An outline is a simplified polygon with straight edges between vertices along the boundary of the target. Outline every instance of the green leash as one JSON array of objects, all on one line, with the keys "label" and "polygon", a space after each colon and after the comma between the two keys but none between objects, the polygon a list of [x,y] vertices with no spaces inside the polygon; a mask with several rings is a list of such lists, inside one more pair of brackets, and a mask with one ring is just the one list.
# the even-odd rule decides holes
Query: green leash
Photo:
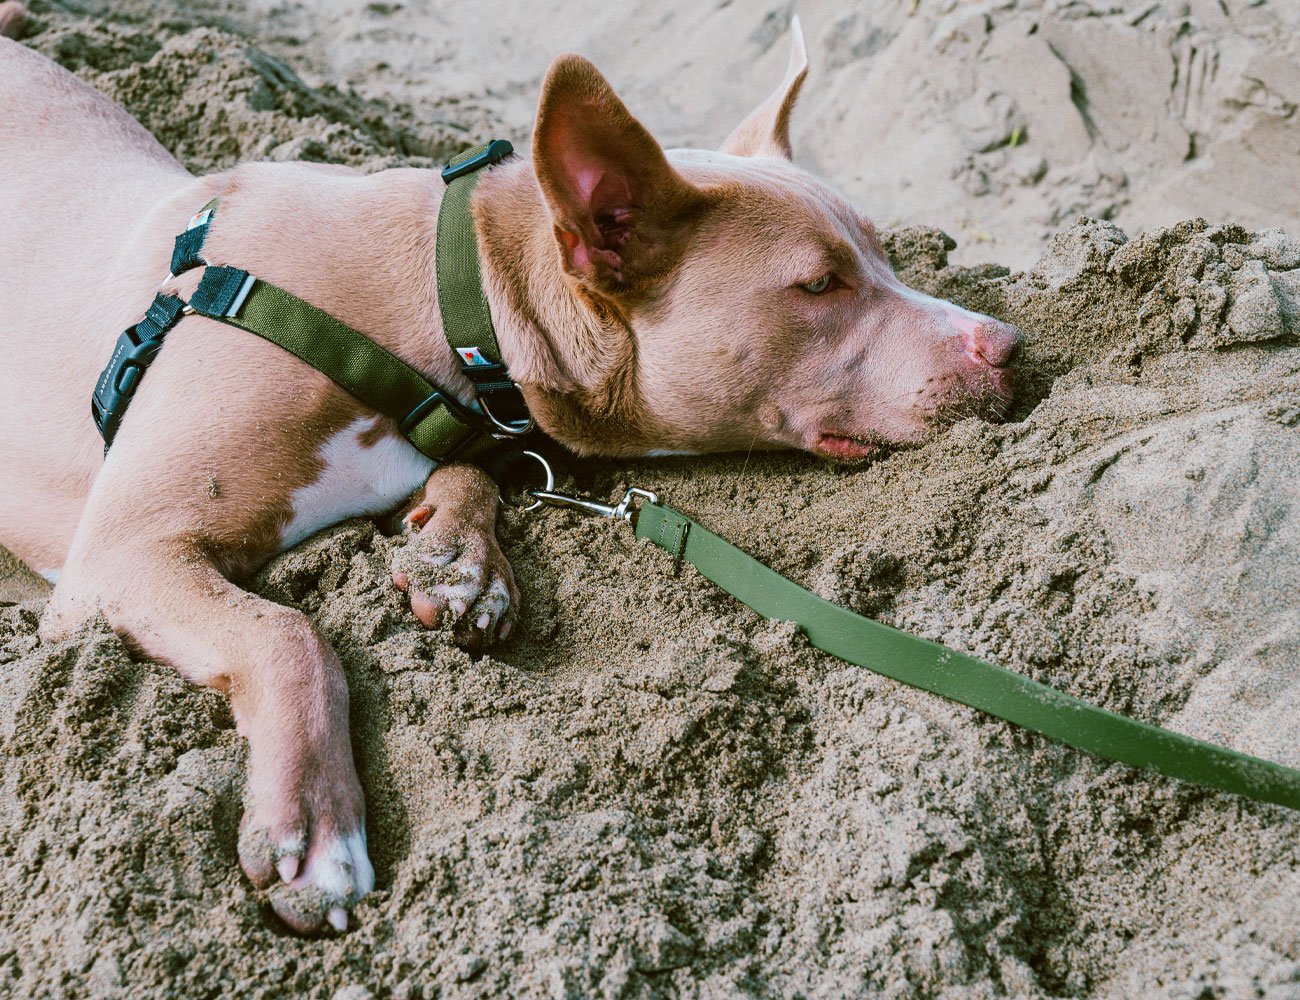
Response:
[{"label": "green leash", "polygon": [[789,580],[646,491],[632,489],[616,507],[540,490],[530,492],[537,500],[635,524],[635,537],[649,540],[679,561],[692,564],[701,574],[765,618],[795,622],[816,648],[843,660],[898,681],[947,698],[1099,756],[1260,801],[1300,810],[1300,771],[1121,716],[1016,673],[871,620],[825,600]]}]

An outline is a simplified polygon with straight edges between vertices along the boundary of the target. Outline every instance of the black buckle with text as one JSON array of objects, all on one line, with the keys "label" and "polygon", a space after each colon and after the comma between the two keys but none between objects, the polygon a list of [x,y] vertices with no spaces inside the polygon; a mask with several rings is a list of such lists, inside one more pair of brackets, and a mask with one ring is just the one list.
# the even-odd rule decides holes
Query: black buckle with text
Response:
[{"label": "black buckle with text", "polygon": [[92,395],[91,412],[97,428],[104,439],[106,452],[146,370],[156,356],[166,334],[182,317],[185,303],[174,295],[157,294],[143,320],[120,335],[108,364],[101,373]]}]

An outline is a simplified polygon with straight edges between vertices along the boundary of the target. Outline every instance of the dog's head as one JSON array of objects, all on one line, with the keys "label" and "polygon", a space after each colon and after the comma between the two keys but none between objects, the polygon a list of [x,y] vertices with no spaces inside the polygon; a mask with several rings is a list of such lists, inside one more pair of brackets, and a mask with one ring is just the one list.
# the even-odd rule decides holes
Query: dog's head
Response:
[{"label": "dog's head", "polygon": [[595,67],[579,56],[563,56],[552,65],[543,86],[533,144],[533,165],[551,220],[565,280],[577,295],[597,342],[581,345],[584,356],[618,360],[578,394],[605,432],[588,440],[573,419],[559,436],[580,451],[625,454],[796,447],[844,461],[866,457],[885,444],[917,442],[964,415],[1000,417],[1010,400],[1020,335],[1013,327],[909,289],[895,276],[873,226],[840,193],[791,162],[789,116],[808,70],[803,39],[796,19],[791,63],[783,84],[726,139],[720,151],[664,150],[627,109]]}]

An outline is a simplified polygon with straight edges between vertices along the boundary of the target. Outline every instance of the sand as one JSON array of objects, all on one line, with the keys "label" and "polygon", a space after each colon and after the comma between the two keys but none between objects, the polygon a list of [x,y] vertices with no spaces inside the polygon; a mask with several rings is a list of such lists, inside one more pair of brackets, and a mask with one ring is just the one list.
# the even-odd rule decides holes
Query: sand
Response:
[{"label": "sand", "polygon": [[792,8],[803,19],[813,64],[792,132],[799,160],[836,182],[871,216],[886,225],[921,223],[938,226],[959,240],[954,261],[1029,267],[1053,234],[1082,213],[1112,220],[1129,232],[1199,216],[1256,228],[1300,229],[1300,114],[1300,4],[1293,0],[878,0],[866,4],[835,0],[615,3],[533,0],[529,2],[314,0],[246,0],[236,9],[221,3],[224,19],[257,36],[260,45],[300,66],[311,82],[347,83],[369,97],[404,101],[429,121],[448,117],[448,99],[491,109],[510,139],[526,138],[542,74],[555,53],[575,48],[593,58],[665,145],[716,145],[780,78],[789,51],[785,28]]},{"label": "sand", "polygon": [[[360,519],[323,533],[270,564],[252,584],[260,593],[307,611],[341,654],[351,687],[353,729],[380,889],[357,908],[353,933],[307,942],[286,934],[236,868],[235,849],[244,753],[224,701],[129,653],[100,621],[60,644],[38,643],[39,585],[0,571],[0,923],[0,995],[172,997],[945,997],[1300,997],[1300,815],[1109,764],[814,652],[789,625],[764,622],[621,527],[550,513],[505,516],[501,533],[525,598],[525,614],[507,645],[478,660],[415,625],[387,578],[401,540]],[[887,249],[909,283],[1017,323],[1029,334],[1023,395],[1007,425],[965,420],[931,443],[849,471],[792,453],[567,466],[563,485],[605,498],[642,484],[827,598],[1143,719],[1300,767],[1300,746],[1300,241],[1273,227],[1252,232],[1224,213],[1133,236],[1096,217],[1068,221],[1027,269],[950,264],[954,240],[922,224],[891,230]],[[305,156],[371,166],[425,161],[497,127],[526,133],[526,87],[484,88],[480,65],[449,48],[406,49],[414,24],[438,35],[464,8],[345,4],[333,19],[312,6],[233,12],[126,4],[35,7],[34,47],[55,55],[143,118],[195,170],[250,156]],[[1295,231],[1294,185],[1259,156],[1271,224]],[[564,42],[555,23],[534,37],[511,36],[518,80]],[[608,40],[602,61],[652,85],[645,59]],[[389,69],[350,61],[348,37],[377,48],[391,23]],[[1042,30],[1085,31],[1080,4],[1052,5]],[[814,157],[833,175],[851,150],[830,126]],[[687,69],[649,119],[697,103]],[[442,105],[396,86],[423,73],[449,83]],[[841,80],[870,69],[874,50],[845,44]],[[1291,8],[1230,6],[1245,24]],[[581,26],[595,35],[628,17],[604,11]],[[1024,14],[1010,3],[979,8],[994,22]],[[1136,15],[1102,14],[1096,30],[1117,30]],[[1230,130],[1207,141],[1224,154],[1241,136]],[[530,7],[540,26],[559,6]],[[1158,5],[1138,26],[1174,16]],[[298,40],[303,78],[288,67]],[[374,87],[347,89],[373,70]]]}]

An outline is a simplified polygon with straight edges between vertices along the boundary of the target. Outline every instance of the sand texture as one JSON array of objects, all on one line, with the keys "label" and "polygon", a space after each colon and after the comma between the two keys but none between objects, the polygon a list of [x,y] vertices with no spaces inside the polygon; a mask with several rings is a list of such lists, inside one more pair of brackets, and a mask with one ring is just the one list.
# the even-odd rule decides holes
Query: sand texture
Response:
[{"label": "sand texture", "polygon": [[[388,577],[402,538],[353,520],[309,540],[262,570],[254,589],[307,612],[343,658],[378,885],[343,938],[307,941],[286,934],[238,870],[235,852],[244,752],[225,701],[130,653],[101,621],[61,644],[38,643],[39,587],[0,564],[0,812],[0,997],[513,997],[1300,998],[1300,815],[1106,763],[817,653],[788,624],[766,623],[623,528],[551,512],[502,518],[526,609],[508,644],[478,660],[416,625]],[[642,484],[825,597],[1145,720],[1300,767],[1300,248],[1296,185],[1250,136],[1296,134],[1262,85],[1238,122],[1204,139],[1221,164],[1247,155],[1268,187],[1246,193],[1225,165],[1215,177],[1244,215],[1223,211],[1132,237],[1100,218],[1069,220],[1038,254],[1038,231],[993,196],[969,197],[1017,239],[1006,260],[1037,260],[1025,270],[950,264],[953,239],[916,224],[888,232],[888,250],[908,283],[1018,324],[1028,335],[1023,395],[1005,426],[966,419],[933,442],[848,471],[793,453],[568,466],[562,485],[604,498]],[[517,54],[500,86],[485,87],[476,47],[433,42],[465,19],[464,5],[310,4],[271,9],[35,3],[32,43],[122,102],[196,170],[248,157],[307,157],[369,166],[425,162],[495,129],[526,135],[533,69],[562,47],[590,50],[656,125],[708,111],[690,49],[678,82],[651,72],[653,24],[624,44],[564,38],[555,2],[528,6],[538,32],[498,43]],[[1268,58],[1287,87],[1286,39],[1256,26],[1295,15],[1281,4],[1163,5],[1086,17],[1084,4],[928,4],[890,6],[885,34],[811,3],[813,45],[823,78],[802,128],[807,159],[869,201],[877,176],[840,122],[888,52],[927,51],[950,29],[954,65],[983,79],[961,25],[1041,23],[1033,37],[1065,54],[1065,38],[1139,38],[1171,60],[1199,30],[1245,61]],[[736,113],[778,76],[784,9],[722,4],[716,16],[772,35],[740,82],[719,63],[716,103]],[[694,117],[664,138],[703,143],[722,134]],[[1129,184],[1125,212],[1178,199]],[[574,30],[613,31],[624,17],[607,4]],[[993,146],[1003,180],[1022,147]],[[939,184],[931,222],[959,200]],[[444,103],[413,93],[431,80],[447,89]],[[384,69],[361,59],[387,44]],[[1145,63],[1115,40],[1114,58]],[[684,2],[663,11],[705,19]],[[1180,17],[1197,30],[1166,37]]]},{"label": "sand texture", "polygon": [[715,146],[780,78],[788,53],[786,26],[792,9],[803,19],[813,63],[792,134],[800,161],[835,181],[870,215],[885,226],[920,222],[941,227],[960,242],[955,261],[1029,267],[1052,234],[1083,213],[1112,220],[1129,232],[1196,216],[1300,232],[1300,3],[1295,0],[798,0],[658,0],[653,4],[563,0],[404,0],[242,0],[241,4],[201,2],[318,81],[348,84],[369,97],[406,102],[426,119],[473,124],[465,106],[490,109],[512,139],[526,138],[542,74],[555,53],[575,49],[593,58],[665,145]]}]

